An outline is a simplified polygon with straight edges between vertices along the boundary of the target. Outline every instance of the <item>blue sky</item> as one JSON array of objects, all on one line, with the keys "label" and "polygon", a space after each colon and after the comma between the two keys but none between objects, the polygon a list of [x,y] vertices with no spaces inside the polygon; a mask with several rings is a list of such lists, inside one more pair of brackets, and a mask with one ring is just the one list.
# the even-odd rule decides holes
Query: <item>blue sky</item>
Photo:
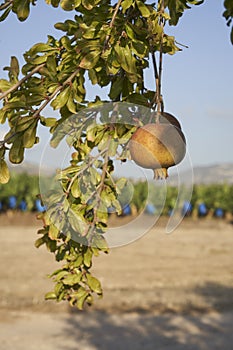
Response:
[{"label": "blue sky", "polygon": [[[206,0],[203,5],[194,7],[186,12],[180,21],[178,26],[169,28],[169,33],[176,36],[177,41],[189,47],[173,56],[166,56],[164,59],[162,89],[165,105],[165,110],[177,116],[181,123],[186,136],[189,152],[193,165],[207,165],[215,163],[229,162],[233,163],[233,157],[232,153],[233,147],[233,71],[232,67],[233,59],[233,47],[230,43],[230,30],[227,26],[222,16],[223,8],[223,0]],[[35,43],[46,41],[46,35],[51,34],[58,37],[63,34],[53,28],[53,23],[72,17],[71,13],[50,7],[43,1],[38,1],[38,5],[32,9],[31,15],[26,22],[20,23],[13,14],[6,21],[0,24],[0,73],[0,77],[4,77],[3,67],[9,64],[10,56],[15,55],[23,63],[22,54]],[[44,144],[48,138],[48,133],[41,130],[41,145],[36,146],[34,150],[29,150],[26,155],[28,160],[38,161]],[[147,86],[154,88],[151,71],[149,69],[146,74]],[[100,92],[89,86],[90,97]],[[7,127],[0,125],[0,132],[1,138]],[[53,162],[51,157],[47,163]]]}]

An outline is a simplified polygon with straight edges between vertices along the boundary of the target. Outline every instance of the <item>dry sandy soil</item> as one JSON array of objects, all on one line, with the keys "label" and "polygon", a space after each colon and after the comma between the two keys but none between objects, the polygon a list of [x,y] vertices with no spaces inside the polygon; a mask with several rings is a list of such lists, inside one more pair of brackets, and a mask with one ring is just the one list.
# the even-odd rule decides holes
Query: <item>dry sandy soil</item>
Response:
[{"label": "dry sandy soil", "polygon": [[81,312],[71,309],[64,303],[44,302],[43,295],[52,288],[52,282],[45,276],[59,266],[44,246],[39,249],[34,248],[34,242],[37,237],[36,232],[40,225],[32,215],[26,215],[19,217],[10,217],[0,216],[0,237],[1,243],[0,266],[0,350],[94,350],[98,349],[103,350],[205,350],[210,349],[233,350],[233,227],[231,222],[214,220],[195,220],[185,219],[172,235],[165,234],[163,219],[147,234],[135,242],[126,246],[112,249],[109,254],[96,258],[94,265],[94,273],[102,282],[104,290],[104,298],[96,301],[94,306]]}]

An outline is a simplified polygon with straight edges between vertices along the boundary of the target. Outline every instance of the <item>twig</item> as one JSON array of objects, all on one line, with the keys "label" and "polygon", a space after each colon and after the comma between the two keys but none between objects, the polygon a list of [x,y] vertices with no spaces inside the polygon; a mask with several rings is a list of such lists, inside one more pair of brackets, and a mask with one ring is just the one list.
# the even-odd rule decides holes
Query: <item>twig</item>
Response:
[{"label": "twig", "polygon": [[68,187],[66,191],[67,196],[69,195],[71,188],[75,180],[87,170],[90,166],[91,165],[102,155],[106,152],[107,152],[108,148],[107,147],[105,148],[88,162],[88,164],[78,172],[75,175],[70,182]]},{"label": "twig", "polygon": [[0,6],[0,11],[5,9],[11,5],[12,3],[13,5],[13,0],[7,0],[9,1],[4,1],[6,2],[1,5]]},{"label": "twig", "polygon": [[0,141],[0,148],[2,148],[2,147],[6,145],[4,144],[9,142],[7,141],[10,141],[17,133],[16,132],[14,133],[6,138],[6,139]]},{"label": "twig", "polygon": [[161,0],[161,6],[159,10],[160,14],[159,24],[162,30],[162,33],[160,38],[159,59],[159,68],[157,68],[157,64],[155,54],[152,47],[151,51],[153,67],[156,86],[156,91],[154,99],[151,103],[156,103],[156,107],[158,112],[163,112],[164,107],[163,104],[163,100],[161,92],[162,69],[163,61],[163,48],[164,28],[164,23],[165,25],[164,19],[161,14],[165,13],[164,12],[164,0]]},{"label": "twig", "polygon": [[32,116],[32,117],[37,118],[40,114],[40,113],[51,101],[58,93],[60,91],[64,88],[64,86],[68,84],[72,81],[79,71],[79,68],[78,68],[67,78],[61,86],[57,87],[53,93],[49,96],[46,97],[46,101],[40,106]]},{"label": "twig", "polygon": [[183,44],[178,42],[178,41],[175,40],[175,43],[180,46],[188,49],[190,47],[188,46]]},{"label": "twig", "polygon": [[0,100],[4,98],[9,94],[14,91],[20,86],[28,79],[37,72],[43,67],[46,65],[44,64],[42,64],[38,66],[33,69],[33,70],[20,80],[14,85],[9,89],[0,95]]},{"label": "twig", "polygon": [[[88,239],[89,244],[91,244],[91,243],[94,233],[95,226],[98,221],[97,213],[98,213],[99,206],[101,203],[101,193],[103,190],[105,183],[105,179],[107,172],[108,163],[109,157],[109,153],[106,151],[104,159],[104,163],[102,171],[100,183],[96,192],[97,201],[96,205],[94,209],[94,217],[92,223],[90,224],[91,228]],[[108,140],[107,149],[108,150],[112,137],[111,139],[111,135]]]},{"label": "twig", "polygon": [[[115,10],[113,14],[113,16],[110,23],[109,28],[113,28],[114,23],[116,18],[117,13],[120,7],[122,0],[118,0]],[[104,45],[104,51],[107,48],[110,38],[111,35],[110,34],[106,36],[106,39]]]},{"label": "twig", "polygon": [[[163,47],[164,29],[164,24],[165,26],[164,17],[163,19],[161,15],[160,20],[160,25],[162,29],[162,32],[160,40],[160,44],[159,61],[159,66],[158,85],[158,93],[157,97],[158,99],[157,104],[157,108],[158,112],[163,112],[163,101],[161,91],[162,70],[163,58]],[[164,12],[164,8],[165,10],[164,4],[164,0],[162,0],[161,4],[161,8],[160,10],[163,15]]]}]

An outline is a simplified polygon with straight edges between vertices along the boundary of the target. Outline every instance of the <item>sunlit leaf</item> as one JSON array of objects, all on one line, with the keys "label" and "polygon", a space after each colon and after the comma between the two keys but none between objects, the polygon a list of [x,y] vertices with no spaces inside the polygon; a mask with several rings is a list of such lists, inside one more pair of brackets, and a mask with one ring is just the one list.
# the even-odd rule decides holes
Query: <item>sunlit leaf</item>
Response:
[{"label": "sunlit leaf", "polygon": [[5,184],[9,181],[10,177],[10,173],[7,165],[4,159],[0,159],[0,182],[1,184]]},{"label": "sunlit leaf", "polygon": [[21,136],[18,136],[13,143],[9,152],[9,158],[11,162],[17,164],[22,162],[24,158],[24,154],[23,139]]},{"label": "sunlit leaf", "polygon": [[29,15],[30,11],[30,0],[21,0],[17,2],[17,7],[16,11],[15,11],[19,20],[22,21],[26,20]]},{"label": "sunlit leaf", "polygon": [[92,274],[88,274],[86,275],[87,281],[87,282],[92,291],[96,293],[97,294],[102,294],[102,289],[100,281],[96,278],[91,275]]},{"label": "sunlit leaf", "polygon": [[84,56],[79,65],[81,68],[89,70],[90,69],[94,67],[98,61],[100,56],[100,51],[93,51]]}]

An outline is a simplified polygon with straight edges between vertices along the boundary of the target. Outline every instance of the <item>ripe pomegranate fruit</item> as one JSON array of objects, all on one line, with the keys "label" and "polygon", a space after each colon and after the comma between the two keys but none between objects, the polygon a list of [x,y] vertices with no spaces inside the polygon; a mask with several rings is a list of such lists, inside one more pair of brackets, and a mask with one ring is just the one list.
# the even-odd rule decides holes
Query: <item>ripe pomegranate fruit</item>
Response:
[{"label": "ripe pomegranate fruit", "polygon": [[180,129],[181,129],[181,126],[177,118],[171,114],[167,112],[156,112],[155,115],[155,117],[158,121],[160,123],[172,124],[173,125]]},{"label": "ripe pomegranate fruit", "polygon": [[150,123],[138,128],[129,141],[129,148],[131,156],[135,163],[144,168],[153,169],[155,179],[163,179],[168,177],[167,169],[181,162],[185,155],[186,149],[186,144],[185,137],[180,128],[169,122],[158,122],[156,123]]}]

